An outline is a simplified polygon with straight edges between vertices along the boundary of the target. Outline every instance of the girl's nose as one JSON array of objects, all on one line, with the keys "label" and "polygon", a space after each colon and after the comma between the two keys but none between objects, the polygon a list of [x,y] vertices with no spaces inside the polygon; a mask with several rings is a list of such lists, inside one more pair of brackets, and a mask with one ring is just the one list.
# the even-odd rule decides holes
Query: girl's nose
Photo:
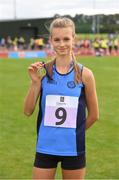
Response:
[{"label": "girl's nose", "polygon": [[61,41],[60,44],[60,46],[64,46],[64,41]]}]

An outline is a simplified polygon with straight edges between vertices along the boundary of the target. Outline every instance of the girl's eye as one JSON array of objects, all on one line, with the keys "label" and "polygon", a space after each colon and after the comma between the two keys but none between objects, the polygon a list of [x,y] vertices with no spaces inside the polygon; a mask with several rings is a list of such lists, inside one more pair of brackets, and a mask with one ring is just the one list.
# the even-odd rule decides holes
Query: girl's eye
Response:
[{"label": "girl's eye", "polygon": [[67,38],[64,38],[64,41],[69,41],[71,39]]},{"label": "girl's eye", "polygon": [[[55,42],[59,42],[61,40],[59,38],[55,38],[54,40]],[[64,41],[69,41],[70,39],[71,38],[67,38],[67,37],[62,40]]]},{"label": "girl's eye", "polygon": [[55,41],[56,42],[60,41],[61,40],[57,38],[53,40]]}]

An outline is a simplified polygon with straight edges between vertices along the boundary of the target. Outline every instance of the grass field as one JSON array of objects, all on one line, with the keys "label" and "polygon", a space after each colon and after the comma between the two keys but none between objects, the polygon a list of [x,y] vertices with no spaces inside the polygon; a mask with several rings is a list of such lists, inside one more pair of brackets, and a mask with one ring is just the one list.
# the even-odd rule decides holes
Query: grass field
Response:
[{"label": "grass field", "polygon": [[[24,98],[27,92],[30,82],[27,72],[27,67],[35,60],[29,60],[23,59],[19,60],[9,59],[0,59],[0,179],[30,179],[32,172],[32,167],[34,159],[36,138],[36,119],[38,107],[36,109],[34,113],[31,117],[27,118],[23,113],[23,106]],[[96,81],[97,87],[97,92],[99,101],[100,113],[100,117],[99,121],[95,123],[95,125],[86,132],[86,139],[87,161],[87,172],[86,179],[119,179],[119,114],[119,104],[118,106],[119,98],[119,57],[80,57],[79,61],[83,64],[91,69],[94,73]],[[61,175],[60,164],[57,170],[56,179],[60,179]]]}]

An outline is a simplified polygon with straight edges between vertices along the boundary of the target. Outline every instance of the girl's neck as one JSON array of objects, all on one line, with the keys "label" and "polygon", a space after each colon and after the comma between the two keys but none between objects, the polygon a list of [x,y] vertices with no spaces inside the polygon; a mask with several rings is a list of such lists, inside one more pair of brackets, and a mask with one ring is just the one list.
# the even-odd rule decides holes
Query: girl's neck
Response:
[{"label": "girl's neck", "polygon": [[64,56],[56,57],[56,66],[60,68],[62,68],[69,67],[69,66],[72,61],[73,60],[71,55],[67,56]]},{"label": "girl's neck", "polygon": [[70,66],[72,62],[73,58],[72,60],[72,56],[64,56],[66,57],[62,56],[63,57],[59,56],[61,57],[56,57],[56,68],[59,73],[64,74],[68,72],[70,68]]}]

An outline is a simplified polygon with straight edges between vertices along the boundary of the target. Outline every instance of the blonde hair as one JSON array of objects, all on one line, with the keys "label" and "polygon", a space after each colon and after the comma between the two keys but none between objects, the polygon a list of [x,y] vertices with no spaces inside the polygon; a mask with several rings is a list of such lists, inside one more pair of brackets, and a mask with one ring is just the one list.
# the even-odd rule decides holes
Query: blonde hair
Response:
[{"label": "blonde hair", "polygon": [[74,37],[75,33],[75,27],[74,22],[70,19],[65,17],[61,17],[59,18],[58,18],[54,20],[53,21],[50,26],[50,34],[52,37],[52,32],[53,28],[64,28],[71,27],[72,29],[72,34]]},{"label": "blonde hair", "polygon": [[[50,26],[50,34],[52,37],[52,32],[53,28],[64,28],[71,27],[72,29],[72,36],[76,35],[75,34],[75,27],[74,22],[70,19],[65,17],[62,17],[54,19]],[[76,84],[80,83],[81,79],[81,71],[78,64],[76,63],[76,59],[74,54],[72,51],[72,58],[74,61],[74,65],[75,79],[74,78]],[[55,63],[55,59],[51,61],[45,64],[45,65],[47,72],[48,77],[52,79],[53,70],[53,66]]]}]

